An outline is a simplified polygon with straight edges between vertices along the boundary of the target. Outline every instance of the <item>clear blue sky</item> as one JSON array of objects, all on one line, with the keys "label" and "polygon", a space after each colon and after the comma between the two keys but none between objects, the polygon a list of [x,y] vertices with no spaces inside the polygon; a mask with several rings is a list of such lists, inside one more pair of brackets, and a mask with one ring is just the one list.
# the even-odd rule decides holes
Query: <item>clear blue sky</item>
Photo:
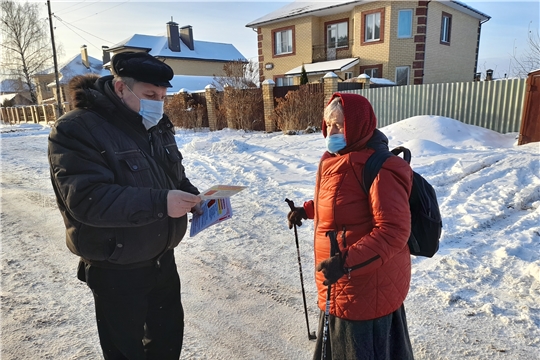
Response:
[{"label": "clear blue sky", "polygon": [[[52,12],[63,21],[55,20],[55,37],[57,44],[62,44],[63,52],[60,61],[65,60],[79,53],[81,45],[86,44],[90,55],[101,59],[101,46],[115,44],[136,33],[150,35],[163,35],[166,31],[165,25],[171,18],[181,26],[191,25],[196,40],[232,43],[247,59],[257,59],[257,43],[256,32],[244,26],[250,22],[291,2],[292,1],[278,1],[256,0],[240,2],[224,1],[179,1],[157,2],[129,0],[85,0],[77,1],[51,0]],[[527,48],[527,36],[529,28],[537,32],[539,28],[540,9],[539,0],[519,1],[499,1],[461,0],[466,4],[490,16],[490,20],[482,26],[478,71],[484,72],[488,68],[495,69],[495,77],[503,77],[509,70],[512,54],[521,55]],[[46,18],[46,5],[42,11]]]}]

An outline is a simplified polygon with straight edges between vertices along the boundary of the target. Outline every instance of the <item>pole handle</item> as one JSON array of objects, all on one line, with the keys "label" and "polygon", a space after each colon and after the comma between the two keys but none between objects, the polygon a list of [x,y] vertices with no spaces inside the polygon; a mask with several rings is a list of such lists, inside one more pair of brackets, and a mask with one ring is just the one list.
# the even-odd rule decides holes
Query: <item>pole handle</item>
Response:
[{"label": "pole handle", "polygon": [[288,204],[290,208],[291,211],[294,211],[295,210],[295,206],[293,201],[288,199],[287,197],[285,200]]}]

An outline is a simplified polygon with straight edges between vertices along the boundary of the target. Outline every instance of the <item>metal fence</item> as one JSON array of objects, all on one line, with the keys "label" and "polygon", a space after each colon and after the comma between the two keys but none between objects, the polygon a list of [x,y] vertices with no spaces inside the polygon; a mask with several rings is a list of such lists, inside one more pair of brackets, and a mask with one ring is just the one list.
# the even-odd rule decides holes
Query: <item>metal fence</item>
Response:
[{"label": "metal fence", "polygon": [[452,118],[467,124],[479,126],[502,133],[515,132],[519,131],[525,95],[526,79],[513,79],[507,80],[417,85],[343,91],[344,92],[360,94],[370,100],[378,119],[378,126],[383,127],[407,118],[418,115],[437,115]]}]

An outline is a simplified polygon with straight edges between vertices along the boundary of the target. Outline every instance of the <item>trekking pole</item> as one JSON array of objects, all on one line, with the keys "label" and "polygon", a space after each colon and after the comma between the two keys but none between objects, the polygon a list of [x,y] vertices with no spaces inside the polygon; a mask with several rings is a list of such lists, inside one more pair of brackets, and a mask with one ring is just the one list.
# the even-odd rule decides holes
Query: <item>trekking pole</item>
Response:
[{"label": "trekking pole", "polygon": [[[299,243],[296,224],[294,224],[294,230],[296,243],[297,255],[301,285],[302,291],[304,309],[306,321],[308,336],[308,340],[314,340],[317,338],[315,332],[310,332],[308,316],[307,309],[305,293],[304,286],[302,269],[301,262],[300,252],[299,247]],[[285,199],[289,206],[292,212],[295,210],[294,202],[288,199]]]},{"label": "trekking pole", "polygon": [[[331,284],[329,284],[327,290],[325,313],[323,332],[322,357],[323,360],[326,359],[326,351],[329,333],[329,320],[330,306],[331,288]],[[337,240],[337,236],[335,231],[329,231],[325,233],[330,240],[330,257],[331,257],[339,253],[339,246]]]}]

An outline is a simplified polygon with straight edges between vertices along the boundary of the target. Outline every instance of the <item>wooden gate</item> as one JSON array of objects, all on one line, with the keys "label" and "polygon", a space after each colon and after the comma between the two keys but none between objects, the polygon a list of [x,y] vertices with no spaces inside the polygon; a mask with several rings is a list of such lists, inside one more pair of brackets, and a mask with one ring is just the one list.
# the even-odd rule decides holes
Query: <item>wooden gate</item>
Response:
[{"label": "wooden gate", "polygon": [[540,141],[540,70],[529,73],[527,80],[526,90],[523,113],[519,135],[518,145],[528,144],[527,143]]}]

